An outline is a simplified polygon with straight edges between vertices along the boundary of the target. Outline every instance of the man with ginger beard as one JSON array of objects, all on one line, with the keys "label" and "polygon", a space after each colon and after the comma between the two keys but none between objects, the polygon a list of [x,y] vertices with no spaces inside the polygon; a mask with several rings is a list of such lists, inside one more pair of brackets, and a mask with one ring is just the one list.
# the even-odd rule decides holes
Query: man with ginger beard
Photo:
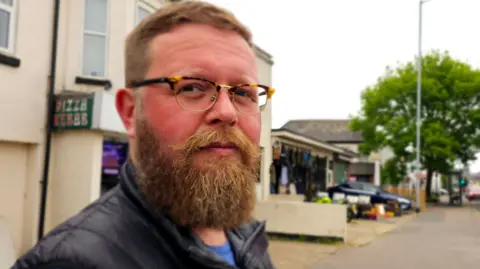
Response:
[{"label": "man with ginger beard", "polygon": [[130,158],[121,170],[120,184],[78,214],[56,228],[14,264],[13,269],[39,268],[64,269],[74,268],[81,269],[93,268],[104,269],[174,268],[179,269],[223,268],[273,269],[268,252],[264,223],[253,220],[252,213],[255,203],[255,183],[259,169],[259,145],[261,125],[260,113],[275,91],[268,86],[259,85],[250,31],[230,13],[211,4],[198,1],[169,4],[142,21],[129,35],[126,42],[125,71],[126,87],[116,92],[116,108],[128,134],[130,145]]},{"label": "man with ginger beard", "polygon": [[[199,228],[229,229],[236,227],[251,219],[251,214],[256,201],[255,180],[258,173],[258,167],[259,157],[258,146],[251,142],[240,130],[230,127],[221,126],[194,134],[184,144],[172,147],[176,149],[174,154],[167,154],[169,150],[162,149],[153,127],[151,127],[147,119],[142,116],[136,116],[136,151],[133,159],[136,167],[137,181],[148,201],[161,211],[168,214],[177,224],[198,229],[198,233],[203,231]],[[222,233],[220,239],[225,241]],[[226,151],[220,153],[215,151]]]}]

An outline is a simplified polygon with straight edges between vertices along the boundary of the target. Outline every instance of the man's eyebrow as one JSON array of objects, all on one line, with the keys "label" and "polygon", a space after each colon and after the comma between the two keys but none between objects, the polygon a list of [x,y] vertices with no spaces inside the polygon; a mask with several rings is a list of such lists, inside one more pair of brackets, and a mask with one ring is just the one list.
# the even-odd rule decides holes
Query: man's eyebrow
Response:
[{"label": "man's eyebrow", "polygon": [[[208,79],[214,81],[218,83],[215,79],[215,78],[210,75],[207,74],[209,73],[206,69],[200,68],[193,68],[189,69],[186,69],[174,74],[174,75],[185,76],[196,77]],[[244,74],[240,77],[228,82],[233,86],[241,84],[253,84],[257,83],[257,79],[254,78],[245,74]]]}]

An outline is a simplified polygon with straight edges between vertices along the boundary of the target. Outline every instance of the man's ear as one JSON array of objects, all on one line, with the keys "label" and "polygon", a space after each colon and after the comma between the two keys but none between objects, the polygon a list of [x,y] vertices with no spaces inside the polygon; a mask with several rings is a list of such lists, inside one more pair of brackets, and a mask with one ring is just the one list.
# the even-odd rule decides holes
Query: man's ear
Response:
[{"label": "man's ear", "polygon": [[136,113],[136,105],[135,94],[132,89],[122,88],[117,91],[115,99],[115,103],[117,111],[121,120],[122,120],[123,124],[126,129],[128,137],[132,139],[135,138],[135,129],[136,123],[135,125]]}]

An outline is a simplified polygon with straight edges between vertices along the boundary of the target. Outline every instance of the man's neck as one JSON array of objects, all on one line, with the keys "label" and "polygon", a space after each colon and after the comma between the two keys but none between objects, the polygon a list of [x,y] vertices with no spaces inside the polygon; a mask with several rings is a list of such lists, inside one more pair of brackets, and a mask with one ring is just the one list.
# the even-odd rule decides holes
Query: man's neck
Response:
[{"label": "man's neck", "polygon": [[224,230],[220,229],[200,228],[195,228],[191,230],[197,234],[197,235],[206,245],[213,246],[219,246],[223,245],[227,242],[227,238],[225,233]]}]

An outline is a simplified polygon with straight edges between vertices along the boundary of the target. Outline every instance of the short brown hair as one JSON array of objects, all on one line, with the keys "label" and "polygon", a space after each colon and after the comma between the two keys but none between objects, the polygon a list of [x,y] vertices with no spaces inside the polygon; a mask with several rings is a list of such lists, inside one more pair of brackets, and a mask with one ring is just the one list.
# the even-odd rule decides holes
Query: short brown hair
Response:
[{"label": "short brown hair", "polygon": [[199,24],[208,25],[223,30],[234,31],[247,41],[250,46],[252,46],[252,35],[249,29],[238,20],[231,12],[207,2],[199,1],[182,1],[169,4],[163,7],[153,14],[141,21],[131,33],[127,36],[125,51],[125,83],[126,87],[132,87],[132,82],[139,81],[143,79],[150,65],[149,55],[150,51],[149,47],[151,42],[157,35],[168,32],[179,25],[188,24]]}]

